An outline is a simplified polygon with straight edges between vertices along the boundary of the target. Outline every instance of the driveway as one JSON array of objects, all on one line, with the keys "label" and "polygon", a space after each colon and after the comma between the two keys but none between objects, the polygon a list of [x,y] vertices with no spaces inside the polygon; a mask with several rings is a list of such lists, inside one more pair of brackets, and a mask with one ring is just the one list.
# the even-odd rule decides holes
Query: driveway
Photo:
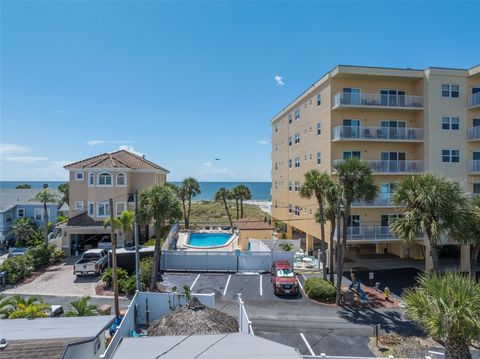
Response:
[{"label": "driveway", "polygon": [[78,257],[71,257],[64,260],[59,264],[52,267],[29,283],[23,284],[4,291],[5,294],[23,294],[49,296],[81,296],[86,295],[95,296],[95,286],[101,277],[93,276],[76,277],[73,273],[73,265],[78,259]]}]

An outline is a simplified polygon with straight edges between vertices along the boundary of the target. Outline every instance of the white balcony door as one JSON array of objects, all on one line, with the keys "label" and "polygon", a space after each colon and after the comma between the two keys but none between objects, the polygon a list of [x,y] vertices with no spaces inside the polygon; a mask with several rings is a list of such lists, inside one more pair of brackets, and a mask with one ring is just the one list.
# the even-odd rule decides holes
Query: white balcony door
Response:
[{"label": "white balcony door", "polygon": [[343,120],[344,132],[345,130],[344,135],[348,138],[359,138],[360,136],[360,120],[356,119],[345,119]]},{"label": "white balcony door", "polygon": [[401,90],[389,89],[384,89],[380,91],[381,99],[381,105],[383,106],[400,107],[404,107],[405,105],[405,91]]},{"label": "white balcony door", "polygon": [[385,138],[392,139],[405,138],[406,130],[405,132],[406,125],[405,121],[387,120],[383,120],[382,122],[381,120],[382,136]]},{"label": "white balcony door", "polygon": [[343,91],[345,104],[350,105],[359,105],[360,103],[361,94],[361,90],[358,88],[344,88]]},{"label": "white balcony door", "polygon": [[389,172],[405,172],[406,152],[381,152],[382,170]]}]

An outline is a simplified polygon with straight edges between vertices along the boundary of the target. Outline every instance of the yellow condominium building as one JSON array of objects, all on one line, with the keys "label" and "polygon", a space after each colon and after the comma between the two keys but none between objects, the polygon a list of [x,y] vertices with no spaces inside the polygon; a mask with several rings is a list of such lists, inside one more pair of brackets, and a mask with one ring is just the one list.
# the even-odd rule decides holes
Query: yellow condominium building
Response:
[{"label": "yellow condominium building", "polygon": [[[480,65],[470,69],[428,68],[424,70],[350,66],[339,65],[326,74],[275,116],[272,121],[272,218],[287,223],[287,234],[298,233],[304,238],[304,248],[309,251],[319,248],[320,228],[313,218],[316,208],[315,201],[300,198],[299,191],[305,172],[314,169],[334,175],[334,163],[355,156],[370,163],[379,189],[378,197],[374,201],[354,203],[348,231],[348,254],[389,253],[402,258],[426,257],[426,269],[432,265],[428,245],[422,240],[407,247],[389,231],[389,225],[402,211],[391,203],[390,196],[397,183],[406,175],[430,172],[454,178],[466,192],[480,193]],[[461,270],[468,270],[469,248],[446,241],[440,254],[444,258],[458,258]]]}]

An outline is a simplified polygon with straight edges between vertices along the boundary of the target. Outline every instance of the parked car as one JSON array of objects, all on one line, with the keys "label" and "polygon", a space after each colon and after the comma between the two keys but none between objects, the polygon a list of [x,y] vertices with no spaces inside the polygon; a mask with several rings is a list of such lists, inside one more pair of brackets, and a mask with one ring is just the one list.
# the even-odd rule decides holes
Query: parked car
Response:
[{"label": "parked car", "polygon": [[86,251],[83,255],[81,259],[74,264],[74,274],[77,275],[89,275],[87,274],[101,275],[104,269],[108,263],[108,256],[107,250],[99,248]]},{"label": "parked car", "polygon": [[104,236],[98,243],[98,248],[104,249],[108,249],[107,250],[112,248],[112,245],[110,236]]},{"label": "parked car", "polygon": [[293,267],[288,260],[278,260],[273,263],[271,271],[271,280],[273,285],[274,293],[277,294],[294,295],[298,295],[299,291],[299,287],[297,279],[294,272]]}]

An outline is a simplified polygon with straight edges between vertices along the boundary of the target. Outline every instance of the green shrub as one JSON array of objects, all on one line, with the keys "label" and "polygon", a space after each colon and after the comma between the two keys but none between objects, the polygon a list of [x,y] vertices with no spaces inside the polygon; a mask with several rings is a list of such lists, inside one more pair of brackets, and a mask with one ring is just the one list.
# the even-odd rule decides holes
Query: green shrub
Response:
[{"label": "green shrub", "polygon": [[[102,280],[105,284],[107,288],[112,288],[112,268],[107,268],[103,273],[101,280],[102,278]],[[124,269],[118,266],[117,271],[117,279],[119,283],[121,282],[119,281],[125,280],[129,278],[129,276],[128,272]],[[119,286],[120,289],[120,284]]]},{"label": "green shrub", "polygon": [[53,259],[55,252],[57,249],[56,245],[50,244],[46,247],[42,244],[37,246],[36,246],[29,249],[26,254],[25,254],[30,261],[31,265],[35,268],[44,264],[53,263]]},{"label": "green shrub", "polygon": [[62,249],[58,248],[56,248],[53,252],[51,256],[50,261],[52,263],[56,263],[60,262],[63,257],[64,257],[64,253]]},{"label": "green shrub", "polygon": [[323,279],[318,277],[308,278],[305,283],[305,291],[307,295],[311,298],[316,300],[328,302],[334,300],[336,295],[336,290],[334,286],[329,282]]},{"label": "green shrub", "polygon": [[146,291],[149,287],[151,279],[151,276],[153,264],[153,257],[149,257],[142,259],[140,263],[140,279],[141,289]]},{"label": "green shrub", "polygon": [[119,291],[123,294],[128,295],[132,295],[135,293],[136,287],[136,282],[135,275],[132,275],[132,276],[125,278],[120,279],[119,282]]},{"label": "green shrub", "polygon": [[281,247],[283,251],[292,251],[293,249],[293,245],[294,244],[286,242],[288,243],[284,243],[279,246]]},{"label": "green shrub", "polygon": [[26,277],[30,275],[34,268],[29,264],[29,261],[26,255],[22,255],[18,256],[12,257],[5,260],[0,267],[0,271],[7,271],[7,282],[10,284],[14,284]]}]

